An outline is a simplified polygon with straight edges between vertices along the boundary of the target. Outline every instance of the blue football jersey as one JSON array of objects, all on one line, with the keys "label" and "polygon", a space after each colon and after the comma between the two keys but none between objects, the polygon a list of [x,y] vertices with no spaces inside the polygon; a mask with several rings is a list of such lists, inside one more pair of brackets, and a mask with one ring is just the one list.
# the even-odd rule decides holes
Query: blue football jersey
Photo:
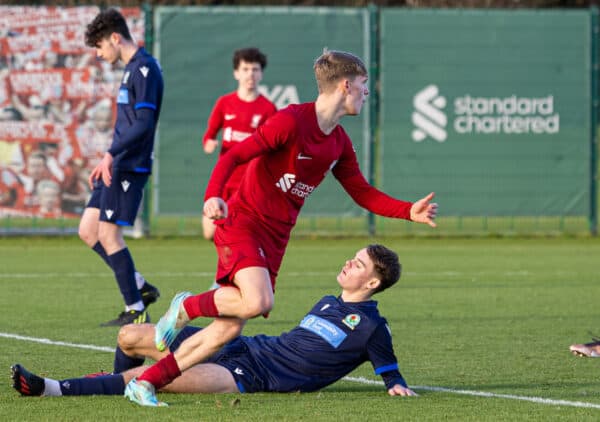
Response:
[{"label": "blue football jersey", "polygon": [[[114,156],[114,167],[122,170],[143,173],[151,173],[152,165],[155,130],[160,113],[164,86],[161,69],[157,61],[143,48],[139,48],[125,67],[117,98],[117,115],[112,143],[109,152]],[[136,126],[136,120],[143,109],[154,110],[153,119],[143,128]]]},{"label": "blue football jersey", "polygon": [[293,330],[276,337],[263,335],[240,338],[246,345],[256,367],[254,372],[261,375],[264,391],[288,392],[293,391],[312,391],[317,390],[338,380],[366,361],[371,361],[376,374],[382,376],[388,388],[396,384],[406,385],[400,373],[393,349],[391,335],[386,320],[379,314],[376,301],[349,303],[333,296],[324,296]]}]

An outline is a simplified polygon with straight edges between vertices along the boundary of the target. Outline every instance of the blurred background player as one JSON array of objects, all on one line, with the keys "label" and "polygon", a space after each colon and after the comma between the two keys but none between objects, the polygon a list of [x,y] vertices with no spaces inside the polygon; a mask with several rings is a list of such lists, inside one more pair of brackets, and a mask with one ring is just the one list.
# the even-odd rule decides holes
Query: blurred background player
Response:
[{"label": "blurred background player", "polygon": [[[201,316],[215,318],[206,328],[186,340],[176,352],[166,356],[143,373],[139,378],[158,389],[171,382],[187,369],[214,354],[227,342],[240,335],[247,320],[262,315],[267,316],[273,306],[276,279],[291,233],[305,200],[319,185],[330,171],[357,204],[376,214],[423,223],[435,227],[437,204],[431,203],[433,192],[414,203],[393,198],[371,186],[361,173],[351,140],[339,123],[344,115],[359,115],[368,95],[367,70],[361,59],[351,53],[329,50],[316,60],[314,68],[319,93],[316,101],[288,106],[271,117],[246,140],[221,157],[212,173],[205,194],[204,215],[218,220],[214,240],[218,256],[216,280],[222,287],[195,296],[180,294],[175,296],[168,311],[156,326],[156,344],[160,351],[171,344],[178,332],[187,322]],[[227,204],[221,197],[224,186],[237,165],[250,162],[238,190]],[[131,391],[145,389],[143,384],[133,385]]]},{"label": "blurred background player", "polygon": [[[221,97],[217,100],[209,117],[206,131],[203,137],[203,146],[205,153],[212,154],[218,146],[217,134],[220,130],[222,141],[220,157],[237,144],[248,138],[265,120],[276,112],[276,107],[265,97],[258,92],[258,87],[267,64],[267,57],[258,48],[244,48],[235,51],[233,55],[233,75],[238,84],[237,90]],[[234,171],[229,178],[222,194],[222,198],[227,201],[238,188],[247,165],[240,165]],[[214,235],[215,229],[214,220],[203,216],[203,236],[210,241]]]},{"label": "blurred background player", "polygon": [[[387,321],[380,315],[372,296],[394,285],[400,277],[401,269],[397,254],[381,245],[370,245],[358,251],[354,257],[346,262],[336,279],[342,290],[340,296],[324,296],[294,329],[279,336],[258,335],[251,337],[239,337],[226,345],[223,350],[204,363],[196,365],[162,390],[167,392],[194,393],[308,392],[317,390],[335,382],[352,371],[364,362],[370,361],[376,375],[382,376],[389,395],[412,396],[416,395],[407,385],[399,370]],[[34,375],[18,364],[12,366],[13,387],[24,396],[47,396],[104,394],[123,395],[126,384],[145,370],[142,366],[145,356],[157,360],[167,353],[157,351],[154,344],[155,330],[153,324],[130,324],[120,329],[115,357],[114,375],[78,378],[59,381]],[[201,329],[196,327],[186,327],[171,346],[173,352],[183,340]],[[141,403],[154,406],[165,405],[157,400]]]},{"label": "blurred background player", "polygon": [[102,326],[119,326],[129,323],[142,323],[150,321],[145,307],[157,300],[160,292],[136,272],[134,263],[123,237],[122,227],[133,225],[142,199],[143,190],[151,172],[154,137],[163,97],[163,80],[160,68],[156,60],[133,40],[124,18],[116,9],[108,9],[99,13],[87,27],[85,38],[86,45],[95,48],[97,57],[111,64],[121,61],[126,65],[117,98],[117,115],[112,143],[102,159],[92,171],[89,177],[89,184],[93,191],[79,224],[79,234],[82,240],[98,254],[112,269],[125,303],[125,309],[116,319],[106,322]]}]

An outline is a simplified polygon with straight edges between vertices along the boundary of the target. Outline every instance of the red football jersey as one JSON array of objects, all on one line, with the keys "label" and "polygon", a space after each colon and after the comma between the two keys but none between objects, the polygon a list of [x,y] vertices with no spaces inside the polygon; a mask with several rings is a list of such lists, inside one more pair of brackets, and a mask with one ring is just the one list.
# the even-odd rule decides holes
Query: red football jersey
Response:
[{"label": "red football jersey", "polygon": [[296,105],[291,105],[277,113],[258,128],[250,138],[234,148],[217,163],[206,190],[205,199],[220,196],[228,176],[238,164],[250,161],[246,175],[240,187],[229,203],[230,212],[237,207],[241,207],[267,223],[279,222],[292,228],[305,200],[323,180],[329,169],[359,206],[384,216],[409,219],[412,203],[394,199],[370,185],[361,173],[351,141],[340,124],[327,136],[318,127],[315,102]]},{"label": "red football jersey", "polygon": [[[249,102],[241,100],[235,91],[220,97],[217,101],[210,115],[207,128],[203,138],[203,145],[209,139],[216,139],[218,132],[221,131],[222,143],[221,141],[220,157],[234,146],[248,138],[265,120],[276,112],[276,107],[265,97],[260,95],[253,101]],[[239,186],[246,167],[245,164],[237,167],[227,181],[227,191],[235,191]]]}]

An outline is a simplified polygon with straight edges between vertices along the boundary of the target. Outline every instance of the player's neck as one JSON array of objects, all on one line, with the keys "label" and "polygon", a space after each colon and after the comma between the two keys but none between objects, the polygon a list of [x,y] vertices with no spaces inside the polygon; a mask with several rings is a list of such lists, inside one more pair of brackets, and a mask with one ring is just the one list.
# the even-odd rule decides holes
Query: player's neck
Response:
[{"label": "player's neck", "polygon": [[251,102],[255,100],[256,100],[259,95],[258,90],[254,90],[242,89],[241,88],[237,90],[237,95],[240,100],[247,102]]},{"label": "player's neck", "polygon": [[330,95],[320,94],[315,102],[315,106],[318,124],[322,132],[328,135],[332,132],[339,123],[340,119],[344,115],[343,110],[340,110],[337,99],[333,96]]},{"label": "player's neck", "polygon": [[130,41],[123,43],[122,47],[121,48],[121,59],[125,65],[127,65],[139,48],[134,42],[128,42]]},{"label": "player's neck", "polygon": [[346,291],[342,291],[341,296],[340,294],[341,299],[345,302],[352,303],[364,302],[370,300],[371,296],[369,293],[361,290],[362,291],[356,291],[352,292]]}]

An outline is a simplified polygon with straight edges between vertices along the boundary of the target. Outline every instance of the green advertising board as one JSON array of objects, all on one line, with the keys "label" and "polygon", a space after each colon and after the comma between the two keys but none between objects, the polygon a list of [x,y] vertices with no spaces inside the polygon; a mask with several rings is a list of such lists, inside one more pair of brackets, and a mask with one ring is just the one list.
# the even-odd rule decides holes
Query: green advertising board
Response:
[{"label": "green advertising board", "polygon": [[[154,11],[154,50],[161,63],[165,82],[165,91],[160,121],[155,167],[153,211],[160,214],[201,214],[204,190],[217,155],[205,155],[202,149],[201,141],[209,114],[217,98],[236,89],[237,85],[233,78],[231,58],[235,49],[253,46],[259,48],[267,54],[268,62],[260,90],[280,108],[292,103],[312,101],[318,96],[312,67],[314,60],[327,48],[354,52],[369,62],[369,46],[368,15],[365,9],[324,8],[248,7],[157,7]],[[353,214],[361,212],[331,175],[330,175],[307,201],[303,215],[330,215]],[[361,162],[368,135],[369,114],[367,109],[362,117],[346,118],[342,123],[352,138]]]},{"label": "green advertising board", "polygon": [[381,9],[381,147],[379,177],[383,190],[399,197],[417,199],[435,190],[442,215],[471,216],[518,216],[529,215],[552,216],[587,215],[590,209],[591,147],[592,51],[590,11],[505,11]]}]

